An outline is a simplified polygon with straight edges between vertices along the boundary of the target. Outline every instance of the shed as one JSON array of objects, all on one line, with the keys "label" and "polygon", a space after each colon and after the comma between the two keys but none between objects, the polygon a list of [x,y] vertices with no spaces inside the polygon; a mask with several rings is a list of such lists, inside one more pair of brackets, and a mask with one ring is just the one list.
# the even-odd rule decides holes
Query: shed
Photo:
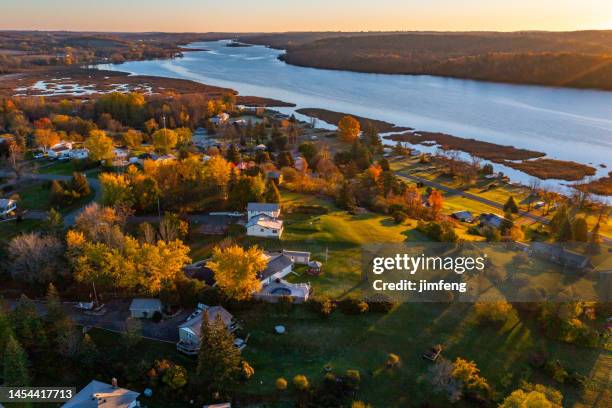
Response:
[{"label": "shed", "polygon": [[149,318],[153,317],[154,313],[157,312],[162,313],[162,305],[160,299],[134,298],[130,306],[130,313],[131,317],[138,318]]}]

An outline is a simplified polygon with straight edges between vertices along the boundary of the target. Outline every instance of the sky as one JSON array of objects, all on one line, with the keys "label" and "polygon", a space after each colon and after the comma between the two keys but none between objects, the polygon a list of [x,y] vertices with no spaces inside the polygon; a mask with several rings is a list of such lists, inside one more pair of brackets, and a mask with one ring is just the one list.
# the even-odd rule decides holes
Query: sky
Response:
[{"label": "sky", "polygon": [[591,29],[612,29],[612,0],[299,0],[232,0],[228,1],[188,0],[0,0],[0,29],[18,29],[96,31],[237,32],[320,31],[340,31],[427,30],[450,31],[485,30],[501,31],[540,30],[561,31]]}]

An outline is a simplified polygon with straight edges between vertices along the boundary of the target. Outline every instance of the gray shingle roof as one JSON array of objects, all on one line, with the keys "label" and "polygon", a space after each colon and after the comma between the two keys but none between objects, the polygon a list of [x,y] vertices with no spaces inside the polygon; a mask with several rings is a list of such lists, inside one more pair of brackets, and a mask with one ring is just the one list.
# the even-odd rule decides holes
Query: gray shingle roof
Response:
[{"label": "gray shingle roof", "polygon": [[273,211],[278,211],[280,208],[279,204],[275,203],[258,203],[252,202],[247,204],[247,211],[264,211],[268,212]]}]

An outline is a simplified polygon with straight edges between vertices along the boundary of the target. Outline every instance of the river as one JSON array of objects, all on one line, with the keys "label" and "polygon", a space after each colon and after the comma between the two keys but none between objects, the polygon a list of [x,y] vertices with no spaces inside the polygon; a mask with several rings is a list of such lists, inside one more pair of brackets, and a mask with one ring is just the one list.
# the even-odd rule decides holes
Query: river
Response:
[{"label": "river", "polygon": [[[612,92],[504,84],[430,76],[392,75],[359,73],[292,66],[277,59],[281,51],[260,46],[246,47],[226,47],[227,41],[193,43],[188,46],[208,50],[187,52],[184,57],[168,60],[133,61],[117,65],[100,65],[99,68],[139,74],[188,79],[207,84],[235,89],[242,95],[253,95],[278,99],[296,104],[298,108],[321,108],[360,115],[422,130],[444,132],[458,136],[482,140],[545,152],[549,158],[577,161],[597,168],[597,176],[606,175],[612,165]],[[526,183],[529,177],[519,172],[503,167],[510,176]],[[290,113],[294,108],[278,109]]]}]

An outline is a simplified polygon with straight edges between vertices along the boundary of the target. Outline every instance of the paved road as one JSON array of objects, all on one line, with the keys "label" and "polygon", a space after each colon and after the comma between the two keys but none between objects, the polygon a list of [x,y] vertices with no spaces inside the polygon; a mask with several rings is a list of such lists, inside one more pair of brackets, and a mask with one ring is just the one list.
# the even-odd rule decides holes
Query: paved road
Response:
[{"label": "paved road", "polygon": [[[503,204],[466,192],[446,186],[436,182],[420,177],[412,175],[406,172],[399,171],[397,174],[402,177],[409,179],[413,181],[423,183],[423,184],[451,194],[457,195],[492,207],[503,211]],[[546,225],[549,224],[549,220],[543,217],[524,211],[519,211],[518,215]]]},{"label": "paved road", "polygon": [[[51,174],[28,173],[21,176],[21,180],[27,180],[50,181],[56,180],[65,182],[71,180],[72,176],[65,175]],[[101,189],[99,181],[97,178],[88,177],[87,179],[91,188],[95,193],[94,198],[95,202],[99,200],[101,196]],[[78,208],[64,215],[64,224],[69,227],[74,225],[76,218],[81,212],[83,208]],[[0,170],[0,177],[14,177],[13,173],[9,171]]]}]

